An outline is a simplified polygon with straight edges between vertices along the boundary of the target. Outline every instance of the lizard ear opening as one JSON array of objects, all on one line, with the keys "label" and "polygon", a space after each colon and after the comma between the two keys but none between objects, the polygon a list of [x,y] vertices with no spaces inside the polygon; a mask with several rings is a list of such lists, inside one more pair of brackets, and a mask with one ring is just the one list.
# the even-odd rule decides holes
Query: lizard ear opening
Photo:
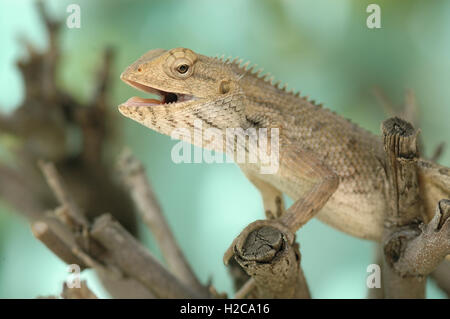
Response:
[{"label": "lizard ear opening", "polygon": [[222,94],[226,94],[230,91],[231,87],[230,82],[229,80],[223,80],[225,81],[221,81],[219,85],[219,93]]}]

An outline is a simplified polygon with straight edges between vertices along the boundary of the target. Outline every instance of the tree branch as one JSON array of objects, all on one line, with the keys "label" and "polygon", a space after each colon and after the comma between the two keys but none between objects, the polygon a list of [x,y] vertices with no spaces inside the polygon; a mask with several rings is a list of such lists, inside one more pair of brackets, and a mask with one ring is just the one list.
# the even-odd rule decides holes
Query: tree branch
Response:
[{"label": "tree branch", "polygon": [[40,161],[39,164],[40,167],[48,184],[52,190],[60,204],[67,207],[67,211],[76,222],[87,229],[89,223],[79,207],[77,205],[74,200],[66,190],[64,184],[55,167],[53,163],[49,162]]},{"label": "tree branch", "polygon": [[48,215],[32,223],[31,227],[33,235],[51,250],[55,255],[68,264],[78,264],[82,270],[88,266],[84,262],[73,253],[73,248],[77,245],[75,237],[68,227],[62,223],[55,217]]},{"label": "tree branch", "polygon": [[449,200],[440,200],[435,216],[427,226],[423,223],[426,219],[423,202],[420,193],[417,164],[419,156],[417,145],[417,137],[418,133],[409,123],[398,118],[392,118],[383,122],[382,127],[386,157],[386,170],[387,180],[386,195],[389,205],[385,219],[384,246],[385,264],[383,265],[385,294],[386,298],[425,298],[425,290],[426,276],[436,268],[450,250],[450,228],[448,218]]},{"label": "tree branch", "polygon": [[162,298],[208,298],[206,294],[200,295],[188,287],[183,284],[170,273],[139,243],[117,222],[109,214],[105,214],[96,219],[90,233],[92,237],[100,242],[103,246],[107,248],[115,262],[125,274],[136,279],[149,289],[154,292],[157,297]]},{"label": "tree branch", "polygon": [[[286,227],[280,224],[275,223],[271,220],[260,220],[249,225],[234,241],[232,245],[232,250],[236,260],[252,278],[236,293],[236,297],[261,298],[310,298],[309,290],[300,263],[301,258],[298,246],[295,242],[295,235]],[[226,255],[224,260],[227,265],[230,255]]]},{"label": "tree branch", "polygon": [[122,151],[119,161],[119,169],[122,175],[122,179],[129,190],[134,201],[143,220],[154,236],[160,248],[169,269],[177,278],[199,293],[206,291],[206,287],[202,285],[195,275],[178,244],[162,212],[159,204],[152,190],[147,178],[144,168],[140,162],[133,156],[129,150]]}]

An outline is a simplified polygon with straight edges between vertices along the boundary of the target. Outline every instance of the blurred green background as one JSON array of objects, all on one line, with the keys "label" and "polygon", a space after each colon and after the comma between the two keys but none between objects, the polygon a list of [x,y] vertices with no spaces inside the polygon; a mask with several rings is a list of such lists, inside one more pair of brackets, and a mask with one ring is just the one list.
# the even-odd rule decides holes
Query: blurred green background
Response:
[{"label": "blurred green background", "polygon": [[[119,81],[119,75],[122,70],[146,51],[155,48],[187,47],[206,55],[240,56],[257,64],[297,90],[376,133],[385,115],[372,92],[373,86],[380,86],[396,104],[402,104],[405,87],[414,89],[419,103],[422,134],[428,156],[441,141],[450,141],[448,122],[450,118],[450,1],[376,1],[381,7],[382,29],[366,28],[366,6],[374,1],[357,0],[253,1],[231,0],[141,1],[111,0],[79,1],[81,8],[81,29],[62,28],[61,42],[63,57],[59,75],[62,86],[81,100],[86,99],[91,91],[94,72],[100,63],[101,53],[105,46],[113,46],[117,52],[114,69],[115,80],[110,101],[112,112],[116,112],[116,106],[136,92]],[[210,278],[219,291],[231,292],[231,282],[222,261],[222,254],[234,238],[247,224],[264,215],[260,195],[234,164],[174,164],[170,159],[170,149],[177,142],[149,130],[127,119],[116,116],[120,137],[116,146],[128,145],[145,165],[149,177],[175,235],[197,274],[204,282]],[[314,220],[299,231],[303,267],[314,298],[365,298],[366,267],[372,262],[374,244],[353,238]],[[28,224],[4,203],[0,202],[0,298],[26,298],[59,293],[62,283],[67,277],[66,266],[32,236]],[[23,83],[14,62],[26,52],[17,40],[19,34],[29,38],[40,49],[46,48],[47,36],[32,1],[0,0],[0,111],[9,112],[20,103],[23,96]],[[75,1],[46,1],[53,16],[66,19],[66,6]],[[96,293],[103,297],[107,296],[92,273],[88,271],[83,275]],[[144,242],[156,255],[160,256],[149,233],[142,226]],[[432,298],[444,297],[430,282],[427,295]],[[446,151],[440,163],[450,167],[450,152]]]}]

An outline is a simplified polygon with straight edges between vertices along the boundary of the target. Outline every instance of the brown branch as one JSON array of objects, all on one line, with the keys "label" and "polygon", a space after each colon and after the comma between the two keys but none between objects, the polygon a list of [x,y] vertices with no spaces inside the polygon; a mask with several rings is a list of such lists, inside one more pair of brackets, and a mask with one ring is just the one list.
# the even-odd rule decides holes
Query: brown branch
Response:
[{"label": "brown branch", "polygon": [[154,236],[159,246],[170,271],[180,280],[200,293],[206,289],[198,280],[182,252],[162,212],[159,204],[153,192],[146,176],[145,170],[140,162],[133,156],[129,150],[122,151],[119,161],[119,169],[122,175],[123,180],[129,190],[134,201],[143,220]]},{"label": "brown branch", "polygon": [[416,127],[419,123],[418,109],[416,97],[414,91],[411,89],[407,89],[405,92],[405,99],[403,109],[400,117],[407,121],[412,123]]},{"label": "brown branch", "polygon": [[89,233],[90,224],[66,190],[62,180],[53,164],[49,163],[39,163],[47,181],[60,203],[64,205],[65,209],[57,210],[54,214],[60,222],[66,225],[64,233],[60,231],[61,227],[55,228],[56,223],[50,224],[42,221],[34,227],[37,235],[48,247],[65,261],[71,260],[71,258],[78,258],[77,263],[94,268],[103,275],[109,288],[113,285],[116,289],[120,287],[121,291],[114,293],[115,297],[119,294],[127,296],[128,290],[122,291],[127,283],[130,289],[134,286],[134,282],[123,282],[122,278],[131,278],[144,287],[150,292],[150,296],[155,296],[161,298],[183,298],[210,297],[205,288],[201,292],[192,290],[189,286],[185,286],[159,264],[155,258],[148,252],[117,222],[113,220],[109,215],[97,220]]},{"label": "brown branch", "polygon": [[445,141],[438,144],[438,145],[433,152],[430,158],[430,160],[434,162],[438,161],[444,152],[446,145]]},{"label": "brown branch", "polygon": [[109,215],[106,214],[96,219],[90,233],[92,237],[100,242],[103,246],[107,248],[115,262],[125,274],[139,281],[150,290],[154,292],[157,297],[162,298],[208,298],[206,294],[200,295],[182,283],[170,273],[139,243],[117,222]]},{"label": "brown branch", "polygon": [[[250,224],[234,241],[232,245],[232,250],[236,260],[252,278],[237,292],[236,297],[261,298],[310,298],[309,290],[302,270],[300,264],[301,257],[299,251],[298,246],[295,242],[295,235],[286,227],[281,224],[273,223],[273,220],[261,220]],[[231,256],[226,254],[224,262],[227,263]]]},{"label": "brown branch", "polygon": [[68,227],[62,223],[57,218],[49,215],[32,223],[31,227],[33,235],[51,250],[58,257],[68,264],[78,264],[82,270],[88,266],[84,262],[73,253],[73,248],[77,245],[76,240],[74,235]]},{"label": "brown branch", "polygon": [[96,85],[95,89],[91,98],[91,104],[93,108],[97,108],[104,112],[107,100],[107,95],[111,77],[112,65],[114,58],[115,53],[113,49],[109,47],[104,50],[102,59],[103,65],[99,69],[97,74]]},{"label": "brown branch", "polygon": [[[33,220],[39,217],[42,211],[45,211],[47,208],[40,198],[32,191],[33,189],[30,185],[30,181],[27,181],[26,178],[14,170],[1,164],[0,165],[0,198],[6,201],[29,219]],[[27,196],[23,196],[23,194],[27,194]]]},{"label": "brown branch", "polygon": [[103,284],[110,294],[115,298],[155,298],[154,294],[138,281],[125,275],[119,270],[112,257],[110,251],[106,251],[101,245],[90,237],[88,233],[89,223],[66,190],[62,180],[53,164],[49,163],[41,163],[40,165],[48,183],[63,207],[55,210],[52,214],[47,214],[46,219],[41,219],[32,226],[33,232],[47,247],[65,262],[76,263],[82,268],[87,267],[94,268],[101,279]]},{"label": "brown branch", "polygon": [[398,113],[396,109],[396,108],[392,102],[387,96],[384,90],[378,86],[376,86],[372,88],[372,92],[377,100],[379,105],[381,106],[385,114],[389,116],[394,116]]},{"label": "brown branch", "polygon": [[86,228],[88,227],[89,223],[88,221],[82,212],[68,192],[67,192],[61,177],[59,175],[53,163],[40,161],[39,165],[46,179],[48,184],[52,190],[60,204],[66,206],[68,212],[73,219],[77,223]]},{"label": "brown branch", "polygon": [[422,277],[413,276],[405,277],[396,269],[395,264],[401,257],[403,247],[419,234],[418,224],[423,221],[423,208],[421,204],[415,159],[418,158],[417,141],[416,142],[417,132],[409,123],[397,118],[392,118],[383,122],[382,130],[386,155],[386,165],[387,185],[386,190],[389,206],[386,213],[384,233],[383,237],[385,261],[383,265],[383,278],[384,294],[386,298],[425,298],[425,281]]},{"label": "brown branch", "polygon": [[413,125],[418,125],[419,121],[418,114],[418,108],[416,99],[414,91],[410,89],[405,90],[404,102],[401,107],[396,106],[389,97],[388,97],[383,89],[377,86],[375,86],[372,91],[378,101],[379,104],[382,108],[385,114],[391,117],[397,116],[409,122],[413,123]]},{"label": "brown branch", "polygon": [[440,200],[434,217],[427,225],[423,223],[426,219],[423,202],[421,198],[417,165],[419,154],[417,146],[417,132],[409,123],[397,118],[392,118],[384,121],[382,127],[386,157],[386,169],[387,181],[386,194],[389,204],[385,219],[384,245],[385,263],[383,268],[384,290],[386,298],[425,298],[425,290],[426,276],[435,269],[450,251],[450,241],[449,200]]},{"label": "brown branch", "polygon": [[[122,270],[116,263],[113,256],[115,256],[114,250],[123,248],[118,246],[112,250],[107,250],[93,239],[90,239],[89,251],[84,251],[82,247],[78,244],[77,234],[73,233],[75,227],[64,224],[67,219],[61,220],[55,216],[61,213],[52,213],[48,212],[46,217],[39,220],[32,224],[32,228],[33,234],[51,250],[56,255],[68,264],[77,264],[82,269],[89,267],[95,269],[99,275],[106,288],[114,298],[155,298],[154,293],[137,280],[124,274]],[[148,266],[147,270],[152,274],[153,268]]]}]

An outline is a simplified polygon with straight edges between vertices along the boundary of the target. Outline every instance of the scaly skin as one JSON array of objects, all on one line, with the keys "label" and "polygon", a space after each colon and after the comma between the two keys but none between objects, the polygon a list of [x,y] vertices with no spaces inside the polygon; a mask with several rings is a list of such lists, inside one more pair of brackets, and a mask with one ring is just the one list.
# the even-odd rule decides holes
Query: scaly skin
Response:
[{"label": "scaly skin", "polygon": [[[120,77],[125,82],[148,93],[155,93],[161,96],[161,100],[133,98],[120,105],[119,109],[122,114],[160,133],[169,135],[177,128],[187,128],[194,136],[194,120],[201,120],[204,128],[215,128],[223,131],[227,128],[280,128],[280,155],[287,150],[289,145],[294,146],[339,176],[339,186],[317,215],[319,219],[334,227],[354,236],[375,240],[381,240],[386,203],[384,189],[383,149],[381,138],[374,135],[330,111],[276,85],[246,66],[240,66],[239,62],[207,57],[183,48],[168,50],[158,49],[150,51],[126,69]],[[284,210],[280,194],[285,193],[294,200],[301,199],[313,185],[305,176],[306,171],[293,177],[287,166],[281,166],[276,174],[260,174],[260,164],[239,164],[244,173],[262,193],[267,216],[279,216]],[[418,163],[424,196],[428,216],[432,217],[438,200],[448,197],[450,192],[450,174],[446,168],[422,160]],[[221,145],[203,140],[199,146],[222,151]],[[180,137],[191,143],[189,138]]]}]

